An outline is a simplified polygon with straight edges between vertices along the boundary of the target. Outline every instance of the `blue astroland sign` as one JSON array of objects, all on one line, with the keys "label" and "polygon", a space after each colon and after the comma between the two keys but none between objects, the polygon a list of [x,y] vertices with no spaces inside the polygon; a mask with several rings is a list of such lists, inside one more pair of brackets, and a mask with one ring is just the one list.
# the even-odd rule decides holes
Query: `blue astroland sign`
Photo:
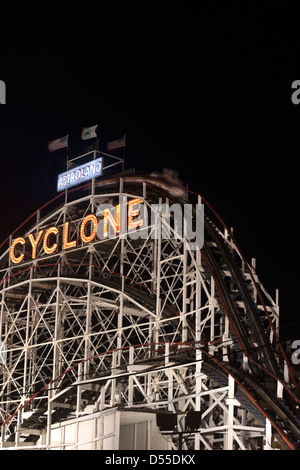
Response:
[{"label": "blue astroland sign", "polygon": [[81,183],[82,183],[91,179],[102,175],[103,163],[103,157],[96,159],[75,168],[73,168],[65,172],[58,175],[57,187],[57,191],[60,191]]}]

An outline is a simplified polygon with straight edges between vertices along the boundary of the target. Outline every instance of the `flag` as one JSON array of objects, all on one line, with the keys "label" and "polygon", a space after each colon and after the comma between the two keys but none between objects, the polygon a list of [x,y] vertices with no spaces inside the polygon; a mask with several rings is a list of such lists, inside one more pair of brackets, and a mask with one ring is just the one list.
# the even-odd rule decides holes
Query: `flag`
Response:
[{"label": "flag", "polygon": [[116,149],[121,147],[125,147],[126,143],[126,135],[125,135],[119,139],[112,141],[107,143],[107,150],[111,150]]},{"label": "flag", "polygon": [[48,148],[49,152],[52,152],[57,150],[68,146],[68,135],[67,135],[63,137],[52,141],[48,143]]},{"label": "flag", "polygon": [[97,130],[98,125],[94,125],[96,126],[89,127],[85,127],[82,129],[81,138],[83,140],[85,140],[97,137],[96,128]]}]

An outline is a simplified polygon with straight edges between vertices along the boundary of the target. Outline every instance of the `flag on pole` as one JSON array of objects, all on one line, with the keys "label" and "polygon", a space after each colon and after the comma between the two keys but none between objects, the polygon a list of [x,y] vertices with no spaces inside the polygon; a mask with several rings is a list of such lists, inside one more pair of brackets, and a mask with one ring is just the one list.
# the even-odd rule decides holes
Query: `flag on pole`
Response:
[{"label": "flag on pole", "polygon": [[61,138],[57,139],[56,139],[48,143],[48,148],[49,152],[52,152],[57,150],[68,146],[68,135],[65,136]]},{"label": "flag on pole", "polygon": [[82,129],[81,138],[82,140],[86,140],[97,137],[97,133],[96,132],[98,125],[95,125],[91,127],[85,127]]},{"label": "flag on pole", "polygon": [[107,143],[107,150],[111,150],[116,149],[121,147],[125,147],[126,143],[126,135],[125,135],[119,139],[112,141]]}]

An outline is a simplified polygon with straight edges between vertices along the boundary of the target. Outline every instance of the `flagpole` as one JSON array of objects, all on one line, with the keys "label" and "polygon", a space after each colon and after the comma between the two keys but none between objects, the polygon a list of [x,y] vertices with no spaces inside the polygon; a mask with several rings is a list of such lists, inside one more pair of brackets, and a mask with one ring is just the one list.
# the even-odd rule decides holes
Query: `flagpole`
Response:
[{"label": "flagpole", "polygon": [[68,161],[69,147],[69,135],[67,135],[67,147],[66,162],[66,167],[67,171],[69,169],[68,167],[68,163],[69,159]]},{"label": "flagpole", "polygon": [[[67,134],[67,145],[66,149],[67,147],[66,160],[67,160],[66,163],[66,168],[68,171],[69,164],[68,166],[69,158],[68,160],[69,152],[69,134]],[[65,204],[67,203],[68,199],[68,188],[66,188],[65,191]]]},{"label": "flagpole", "polygon": [[123,175],[124,177],[125,167],[125,162],[126,146],[126,133],[125,135],[124,145],[123,158],[122,169]]},{"label": "flagpole", "polygon": [[[93,160],[95,160],[97,155],[97,151],[99,150],[99,139],[97,135],[96,136],[93,143],[94,144],[93,146],[94,150],[93,151]],[[95,194],[95,178],[92,178],[91,193],[93,197]],[[93,199],[93,203],[94,205],[94,201]]]}]

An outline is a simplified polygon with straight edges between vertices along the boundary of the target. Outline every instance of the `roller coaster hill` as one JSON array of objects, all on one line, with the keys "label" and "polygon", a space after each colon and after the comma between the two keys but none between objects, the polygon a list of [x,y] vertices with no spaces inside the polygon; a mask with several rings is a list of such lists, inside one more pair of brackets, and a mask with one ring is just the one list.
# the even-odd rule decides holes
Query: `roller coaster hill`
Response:
[{"label": "roller coaster hill", "polygon": [[[60,193],[26,220],[1,246],[0,266],[1,292],[1,314],[0,409],[1,449],[117,449],[215,450],[300,449],[299,395],[297,381],[288,356],[279,338],[279,308],[277,291],[274,300],[258,279],[253,260],[248,263],[228,228],[204,197],[186,189],[172,172],[135,174],[124,172],[108,179],[101,176]],[[174,233],[174,211],[170,210],[168,222],[161,208],[183,207],[190,204],[194,215],[198,206],[204,206],[204,242],[200,248],[192,249],[186,232]],[[128,234],[121,233],[118,223],[126,213]],[[142,207],[156,212],[156,217],[146,220],[141,213]],[[163,426],[174,417],[173,427]],[[131,226],[137,236],[128,236]],[[99,238],[99,227],[107,232]],[[98,211],[105,203],[109,209]],[[165,236],[167,222],[170,236]],[[197,418],[192,425],[190,416]]]}]

